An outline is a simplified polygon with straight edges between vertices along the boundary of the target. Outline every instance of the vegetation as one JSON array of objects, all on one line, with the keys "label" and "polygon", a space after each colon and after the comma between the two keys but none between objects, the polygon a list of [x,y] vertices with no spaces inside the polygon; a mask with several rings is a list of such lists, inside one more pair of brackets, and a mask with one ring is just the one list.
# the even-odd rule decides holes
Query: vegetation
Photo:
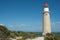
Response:
[{"label": "vegetation", "polygon": [[60,40],[60,34],[56,34],[58,35],[51,33],[52,34],[47,33],[45,37],[45,40]]},{"label": "vegetation", "polygon": [[0,24],[0,40],[6,40],[7,38],[10,34],[10,33],[6,27],[5,26],[1,26]]},{"label": "vegetation", "polygon": [[[40,34],[36,34],[33,32],[27,33],[29,32],[17,31],[11,31],[6,28],[6,26],[4,26],[0,25],[0,40],[9,40],[9,38],[15,38],[21,36],[24,38],[20,39],[16,39],[19,40],[25,40],[27,38],[33,38],[43,36]],[[60,34],[52,33],[51,34],[47,33],[45,37],[45,40],[60,40]]]}]

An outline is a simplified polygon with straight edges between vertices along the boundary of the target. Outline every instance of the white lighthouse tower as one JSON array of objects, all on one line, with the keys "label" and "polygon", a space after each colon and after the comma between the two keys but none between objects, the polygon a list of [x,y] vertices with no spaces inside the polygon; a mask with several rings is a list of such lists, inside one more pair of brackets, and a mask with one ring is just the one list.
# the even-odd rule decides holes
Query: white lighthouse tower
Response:
[{"label": "white lighthouse tower", "polygon": [[46,35],[47,33],[51,33],[51,29],[50,18],[50,13],[49,8],[47,3],[44,3],[44,7],[43,16],[43,35]]}]

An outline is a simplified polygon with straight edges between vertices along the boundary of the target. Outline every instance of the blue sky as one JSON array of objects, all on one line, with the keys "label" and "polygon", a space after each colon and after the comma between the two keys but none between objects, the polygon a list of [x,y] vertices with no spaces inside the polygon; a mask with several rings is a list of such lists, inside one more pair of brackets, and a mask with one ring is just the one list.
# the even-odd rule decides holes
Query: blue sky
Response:
[{"label": "blue sky", "polygon": [[[18,31],[23,31],[32,32],[30,31],[37,32],[42,32],[42,25],[43,15],[43,11],[44,5],[43,7],[44,1],[45,0],[0,0],[0,24],[6,25],[6,26],[9,30],[13,30],[17,31],[20,30]],[[60,32],[60,0],[46,0],[46,1],[49,5],[50,11],[51,17],[50,15],[51,20],[51,24],[52,32]]]}]

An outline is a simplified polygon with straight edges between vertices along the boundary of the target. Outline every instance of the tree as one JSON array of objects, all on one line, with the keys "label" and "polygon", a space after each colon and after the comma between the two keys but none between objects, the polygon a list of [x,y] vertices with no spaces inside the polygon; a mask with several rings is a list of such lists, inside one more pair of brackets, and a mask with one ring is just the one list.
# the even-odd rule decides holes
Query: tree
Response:
[{"label": "tree", "polygon": [[32,32],[29,34],[29,38],[35,38],[35,34],[36,33]]},{"label": "tree", "polygon": [[52,34],[48,33],[47,33],[45,37],[45,40],[57,40],[56,36],[54,35],[56,34],[50,33]]},{"label": "tree", "polygon": [[4,26],[0,25],[0,39],[4,39],[5,40],[8,36],[10,34],[8,29]]}]

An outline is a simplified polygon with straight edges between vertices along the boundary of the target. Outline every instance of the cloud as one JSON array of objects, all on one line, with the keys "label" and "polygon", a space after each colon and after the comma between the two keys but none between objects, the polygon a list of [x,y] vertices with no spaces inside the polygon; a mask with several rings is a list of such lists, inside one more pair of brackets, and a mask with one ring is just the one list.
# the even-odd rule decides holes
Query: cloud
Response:
[{"label": "cloud", "polygon": [[51,25],[55,26],[56,25],[60,25],[60,22],[52,22]]},{"label": "cloud", "polygon": [[28,27],[32,25],[28,24],[18,24],[15,26],[22,27],[27,27],[28,25]]},{"label": "cloud", "polygon": [[0,24],[0,25],[5,26],[4,24]]},{"label": "cloud", "polygon": [[55,25],[55,22],[52,22],[51,25]]},{"label": "cloud", "polygon": [[60,24],[60,22],[56,22],[56,24]]},{"label": "cloud", "polygon": [[9,27],[13,27],[13,25],[8,25]]},{"label": "cloud", "polygon": [[[51,22],[52,27],[53,26],[60,25],[60,21],[58,22]],[[43,23],[38,23],[35,25],[39,26],[43,26]]]},{"label": "cloud", "polygon": [[22,27],[27,26],[24,24],[18,24],[15,26]]}]

